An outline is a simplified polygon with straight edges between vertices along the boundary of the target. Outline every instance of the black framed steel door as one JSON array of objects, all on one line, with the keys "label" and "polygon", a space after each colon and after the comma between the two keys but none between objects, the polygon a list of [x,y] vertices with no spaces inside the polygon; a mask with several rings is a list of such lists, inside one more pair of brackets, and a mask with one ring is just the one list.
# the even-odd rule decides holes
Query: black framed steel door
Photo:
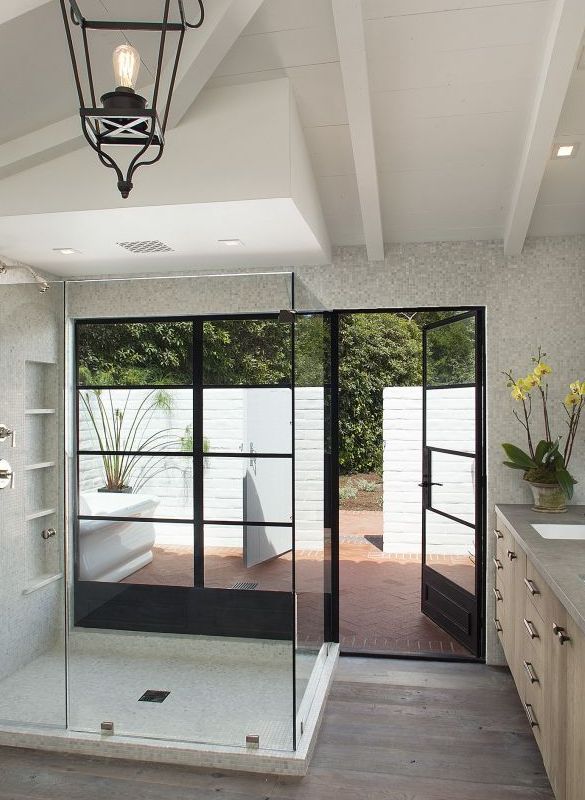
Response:
[{"label": "black framed steel door", "polygon": [[483,310],[477,309],[426,325],[423,329],[423,482],[422,592],[421,607],[423,612],[477,657],[481,656],[481,608],[483,593],[485,474],[483,415],[484,399],[484,377]]}]

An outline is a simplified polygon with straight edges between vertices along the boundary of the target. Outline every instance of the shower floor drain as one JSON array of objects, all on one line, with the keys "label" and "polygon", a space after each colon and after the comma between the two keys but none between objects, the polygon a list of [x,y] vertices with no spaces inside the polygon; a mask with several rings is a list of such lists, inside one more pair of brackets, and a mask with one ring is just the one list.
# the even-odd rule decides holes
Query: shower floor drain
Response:
[{"label": "shower floor drain", "polygon": [[232,585],[231,589],[242,590],[252,590],[257,588],[258,584],[257,582],[252,582],[238,581]]},{"label": "shower floor drain", "polygon": [[147,702],[152,703],[162,703],[169,696],[170,692],[162,690],[147,690],[139,699],[139,701]]}]

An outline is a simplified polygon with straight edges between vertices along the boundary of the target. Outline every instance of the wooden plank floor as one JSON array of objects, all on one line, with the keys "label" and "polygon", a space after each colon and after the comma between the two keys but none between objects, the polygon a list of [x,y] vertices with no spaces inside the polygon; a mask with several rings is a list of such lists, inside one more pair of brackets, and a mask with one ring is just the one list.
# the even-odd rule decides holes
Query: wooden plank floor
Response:
[{"label": "wooden plank floor", "polygon": [[160,765],[0,748],[0,800],[163,800],[273,800],[538,800],[553,800],[541,760],[508,671],[482,665],[373,659],[342,658],[309,774],[301,779],[207,771]]}]

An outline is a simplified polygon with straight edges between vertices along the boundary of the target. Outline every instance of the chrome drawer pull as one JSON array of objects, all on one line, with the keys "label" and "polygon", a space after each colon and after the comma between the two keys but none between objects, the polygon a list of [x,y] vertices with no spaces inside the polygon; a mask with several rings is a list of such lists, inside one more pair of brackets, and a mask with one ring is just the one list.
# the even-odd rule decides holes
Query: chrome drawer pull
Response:
[{"label": "chrome drawer pull", "polygon": [[524,708],[531,728],[538,727],[538,723],[535,717],[532,705],[524,702]]},{"label": "chrome drawer pull", "polygon": [[497,570],[499,570],[503,569],[503,565],[501,561],[499,559],[495,558],[493,558],[493,562]]},{"label": "chrome drawer pull", "polygon": [[499,619],[495,618],[494,620],[494,624],[497,632],[499,633],[503,632],[501,631],[503,630],[500,622]]},{"label": "chrome drawer pull", "polygon": [[532,684],[540,682],[534,670],[532,663],[524,660],[523,665],[526,672],[531,683]]},{"label": "chrome drawer pull", "polygon": [[571,641],[570,637],[566,633],[565,627],[562,627],[555,623],[553,623],[553,632],[555,636],[557,636],[559,642],[562,646],[565,642],[569,642]]},{"label": "chrome drawer pull", "polygon": [[540,592],[532,580],[528,578],[524,578],[524,582],[528,590],[532,596],[541,594],[540,593]]},{"label": "chrome drawer pull", "polygon": [[511,561],[517,558],[517,556],[515,552],[509,549],[507,551],[507,555],[510,561]]},{"label": "chrome drawer pull", "polygon": [[496,587],[493,587],[493,591],[494,595],[496,601],[502,601],[503,597],[500,590]]},{"label": "chrome drawer pull", "polygon": [[503,539],[504,536],[503,533],[496,528],[493,532],[494,532],[495,538],[499,540]]},{"label": "chrome drawer pull", "polygon": [[526,628],[531,639],[540,638],[538,632],[531,621],[524,618],[524,624]]}]

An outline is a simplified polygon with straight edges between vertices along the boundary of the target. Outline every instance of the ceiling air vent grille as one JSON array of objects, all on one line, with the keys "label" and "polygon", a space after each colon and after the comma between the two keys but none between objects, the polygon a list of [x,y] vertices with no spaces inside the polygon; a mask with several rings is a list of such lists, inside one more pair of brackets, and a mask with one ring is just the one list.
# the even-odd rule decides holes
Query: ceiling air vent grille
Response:
[{"label": "ceiling air vent grille", "polygon": [[172,248],[166,244],[158,240],[147,240],[145,241],[118,242],[118,245],[135,254],[144,254],[173,252]]}]

